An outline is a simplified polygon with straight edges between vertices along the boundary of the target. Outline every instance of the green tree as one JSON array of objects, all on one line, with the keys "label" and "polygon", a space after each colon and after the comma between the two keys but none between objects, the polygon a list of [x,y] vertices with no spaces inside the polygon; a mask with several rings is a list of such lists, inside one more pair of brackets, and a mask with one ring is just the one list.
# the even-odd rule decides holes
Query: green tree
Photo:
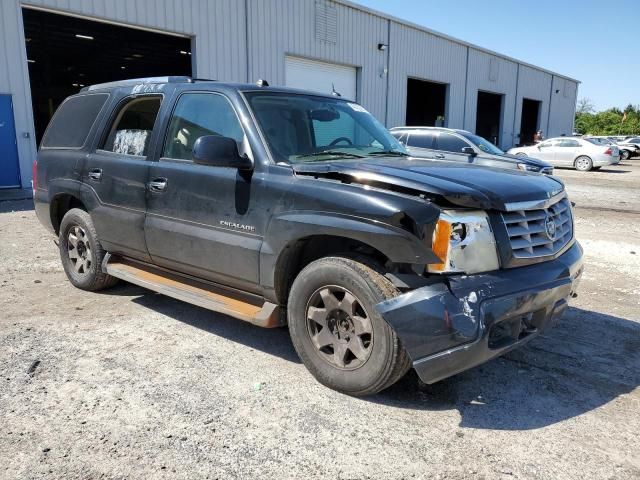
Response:
[{"label": "green tree", "polygon": [[587,135],[636,135],[640,134],[640,106],[636,106],[629,104],[624,110],[614,107],[604,111],[599,112],[595,112],[589,99],[582,99],[577,103],[575,122],[575,128],[577,132]]}]

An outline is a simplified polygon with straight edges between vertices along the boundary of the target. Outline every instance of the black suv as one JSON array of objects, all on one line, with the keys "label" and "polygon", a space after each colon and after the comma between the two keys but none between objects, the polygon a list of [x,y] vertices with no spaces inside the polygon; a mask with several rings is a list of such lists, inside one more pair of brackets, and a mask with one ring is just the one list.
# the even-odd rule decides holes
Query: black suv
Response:
[{"label": "black suv", "polygon": [[515,170],[500,170],[410,158],[403,147],[363,106],[340,98],[282,88],[165,77],[94,85],[63,101],[42,140],[34,175],[35,208],[40,221],[58,236],[61,259],[71,284],[86,290],[101,290],[122,279],[182,300],[266,327],[288,326],[295,349],[306,366],[321,383],[351,395],[373,394],[393,384],[412,367],[429,384],[481,363],[530,340],[560,318],[582,272],[582,250],[574,237],[572,210],[562,183],[552,177]]}]

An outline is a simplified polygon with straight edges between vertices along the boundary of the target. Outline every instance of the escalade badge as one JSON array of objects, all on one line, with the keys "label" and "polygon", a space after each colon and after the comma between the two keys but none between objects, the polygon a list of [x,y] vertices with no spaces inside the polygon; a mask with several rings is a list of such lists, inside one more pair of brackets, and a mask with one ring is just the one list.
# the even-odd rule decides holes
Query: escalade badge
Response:
[{"label": "escalade badge", "polygon": [[251,225],[240,224],[238,223],[224,220],[220,220],[219,223],[222,227],[230,228],[247,232],[253,233],[256,231],[256,227]]},{"label": "escalade badge", "polygon": [[554,241],[556,236],[556,226],[555,222],[551,217],[547,215],[544,222],[546,235],[552,241]]}]

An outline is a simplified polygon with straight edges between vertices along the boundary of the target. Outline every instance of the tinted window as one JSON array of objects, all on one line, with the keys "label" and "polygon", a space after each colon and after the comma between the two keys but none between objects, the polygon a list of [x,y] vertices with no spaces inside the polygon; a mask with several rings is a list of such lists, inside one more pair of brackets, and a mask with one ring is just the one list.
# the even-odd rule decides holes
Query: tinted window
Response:
[{"label": "tinted window", "polygon": [[212,93],[186,93],[180,96],[170,122],[163,152],[164,157],[187,160],[193,160],[193,146],[198,138],[208,135],[217,135],[232,138],[239,143],[243,141],[244,133],[233,108],[228,100],[223,95]]},{"label": "tinted window", "polygon": [[98,114],[106,102],[109,94],[92,94],[90,95],[82,95],[69,98],[62,103],[56,112],[42,140],[41,145],[44,148],[79,148],[83,146]]},{"label": "tinted window", "polygon": [[435,137],[433,133],[411,133],[408,140],[408,145],[412,147],[423,148],[433,148],[434,141],[434,137]]},{"label": "tinted window", "polygon": [[440,133],[439,137],[438,135],[437,146],[438,150],[441,150],[451,152],[461,152],[463,148],[469,146],[466,142],[459,138],[454,135],[447,133]]},{"label": "tinted window", "polygon": [[631,138],[627,140],[626,141],[626,142],[631,143],[640,143],[640,137],[633,137],[635,138]]},{"label": "tinted window", "polygon": [[579,147],[580,145],[578,141],[570,139],[559,140],[558,145],[560,147],[567,147],[572,148]]},{"label": "tinted window", "polygon": [[144,97],[131,100],[121,107],[110,129],[102,149],[116,153],[140,156],[146,156],[153,128],[161,103],[161,97]]}]

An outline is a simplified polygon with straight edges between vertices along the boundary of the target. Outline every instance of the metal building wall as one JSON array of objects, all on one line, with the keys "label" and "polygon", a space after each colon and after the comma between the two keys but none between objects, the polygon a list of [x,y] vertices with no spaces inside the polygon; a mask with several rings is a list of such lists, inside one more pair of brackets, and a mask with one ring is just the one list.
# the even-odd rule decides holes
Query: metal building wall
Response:
[{"label": "metal building wall", "polygon": [[475,132],[477,111],[477,98],[479,90],[503,95],[501,128],[500,137],[500,147],[509,149],[514,143],[513,120],[514,116],[517,79],[517,63],[491,55],[485,52],[470,48],[467,71],[466,110],[463,129]]},{"label": "metal building wall", "polygon": [[[542,131],[544,136],[548,137],[549,102],[551,89],[552,75],[548,73],[524,65],[520,65],[518,75],[517,97],[516,99],[514,123],[514,135],[520,134],[520,130],[522,109],[522,103],[524,98],[541,101],[540,114],[540,123],[539,127]],[[514,137],[514,144],[519,143],[519,137]]]},{"label": "metal building wall", "polygon": [[[251,81],[265,77],[273,85],[283,85],[285,81],[285,55],[292,55],[357,67],[358,101],[389,127],[405,124],[407,81],[409,77],[449,84],[446,123],[448,127],[475,130],[477,89],[505,94],[502,140],[503,148],[517,143],[522,97],[542,100],[541,124],[546,136],[570,134],[573,124],[577,85],[574,81],[522,64],[518,67],[518,62],[353,4],[346,0],[24,0],[1,0],[0,8],[0,92],[13,94],[18,148],[23,186],[30,187],[31,163],[36,155],[21,6],[32,6],[53,11],[191,37],[195,76],[230,81]],[[317,9],[325,6],[335,12],[335,34],[333,39],[320,39],[316,33]],[[490,72],[492,63],[499,66],[497,76]],[[385,52],[378,49],[380,43],[389,45]]]},{"label": "metal building wall", "polygon": [[[387,21],[381,17],[338,3],[309,0],[249,0],[248,38],[249,50],[249,80],[254,81],[261,77],[267,79],[271,85],[285,85],[285,56],[290,55],[357,67],[357,100],[361,103],[377,118],[384,121],[385,115],[386,78],[383,71],[386,64],[386,52],[378,50],[378,43],[388,43]],[[318,39],[316,33],[316,3],[327,4],[337,9],[337,27],[334,41]]]},{"label": "metal building wall", "polygon": [[389,49],[390,60],[389,67],[389,96],[388,101],[389,109],[387,127],[405,125],[407,94],[407,77],[449,84],[445,123],[448,127],[459,128],[463,125],[464,110],[466,63],[467,47],[410,26],[391,21]]},{"label": "metal building wall", "polygon": [[[188,1],[166,0],[32,0],[25,2],[18,0],[1,0],[0,5],[0,66],[0,92],[13,94],[15,120],[23,188],[29,188],[31,179],[31,164],[36,154],[36,147],[34,142],[33,119],[25,49],[21,6],[31,6],[45,8],[57,13],[78,15],[87,18],[146,28],[191,37],[196,40],[192,42],[194,74],[200,77],[232,81],[243,81],[247,80],[246,43],[245,27],[246,23],[245,2],[233,0],[192,0]],[[28,133],[31,138],[22,138],[23,133]]]},{"label": "metal building wall", "polygon": [[[34,138],[33,118],[24,38],[22,18],[18,2],[2,0],[0,4],[0,93],[7,93],[12,95],[17,147],[19,159],[22,187],[29,188],[31,180],[31,165],[36,156],[36,148]],[[2,151],[0,152],[0,169],[3,161]],[[26,139],[24,135],[29,135]]]},{"label": "metal building wall", "polygon": [[548,122],[548,132],[547,137],[552,137],[564,135],[572,135],[573,131],[574,122],[577,97],[577,86],[576,82],[554,75],[553,76],[553,85],[551,91],[551,101],[550,105],[551,111]]}]

